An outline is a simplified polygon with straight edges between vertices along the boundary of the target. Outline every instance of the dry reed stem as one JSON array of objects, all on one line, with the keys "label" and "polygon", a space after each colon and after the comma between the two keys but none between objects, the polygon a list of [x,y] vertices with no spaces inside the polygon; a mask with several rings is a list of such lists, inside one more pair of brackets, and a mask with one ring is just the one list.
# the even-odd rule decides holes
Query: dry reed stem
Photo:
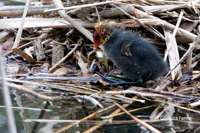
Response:
[{"label": "dry reed stem", "polygon": [[[190,99],[194,97],[192,96],[191,96],[180,94],[180,91],[179,93],[175,92],[171,92],[159,90],[159,91],[154,89],[148,88],[138,88],[137,86],[137,90],[141,91],[145,91],[155,93],[161,94],[166,96],[166,95],[175,97],[186,98]],[[129,89],[133,89],[136,87],[132,87]],[[200,98],[200,97],[196,97],[196,98]],[[185,90],[180,90],[183,91]]]},{"label": "dry reed stem", "polygon": [[[113,119],[109,118],[106,118],[108,119],[105,119],[100,122],[96,125],[85,131],[82,133],[88,133],[92,132],[100,127],[104,124]],[[111,116],[114,115],[118,114],[121,110],[119,107],[118,109],[117,109],[110,114]],[[127,107],[131,104],[124,104],[121,106],[126,107]]]},{"label": "dry reed stem", "polygon": [[151,27],[148,26],[137,18],[134,17],[129,14],[121,8],[113,4],[110,4],[115,7],[121,11],[126,15],[128,16],[137,22],[146,29],[153,34],[162,40],[164,40],[164,38],[161,33],[160,33],[155,29]]},{"label": "dry reed stem", "polygon": [[6,112],[7,120],[8,131],[11,133],[17,133],[16,125],[15,122],[15,118],[13,113],[12,106],[11,98],[7,82],[6,81],[6,76],[4,62],[3,60],[2,47],[0,46],[0,72],[3,91],[3,96],[5,107]]},{"label": "dry reed stem", "polygon": [[172,103],[167,102],[167,104],[172,105],[181,109],[193,112],[198,113],[200,113],[200,111],[192,109],[185,107],[180,106]]},{"label": "dry reed stem", "polygon": [[116,106],[114,105],[112,105],[108,107],[97,111],[83,118],[79,121],[69,125],[55,132],[55,133],[59,133],[64,131],[80,123],[81,122],[82,122],[90,118],[95,116],[96,115],[108,110]]},{"label": "dry reed stem", "polygon": [[160,11],[159,12],[159,13],[164,12],[172,11],[173,10],[180,9],[184,7],[186,7],[190,8],[194,5],[198,6],[197,5],[198,1],[195,1],[191,2],[185,2],[181,4],[176,6],[177,7],[173,7],[168,9],[164,9]]},{"label": "dry reed stem", "polygon": [[115,102],[116,105],[120,108],[128,115],[137,122],[143,126],[147,129],[153,132],[154,133],[162,133],[160,131],[150,125],[143,121],[134,116],[123,107],[117,103]]},{"label": "dry reed stem", "polygon": [[137,101],[143,103],[145,103],[145,100],[138,99],[134,98],[130,98],[120,95],[115,95],[113,96],[117,97],[128,100],[133,101]]},{"label": "dry reed stem", "polygon": [[160,118],[161,115],[162,117],[162,115],[167,109],[169,105],[165,105],[163,109],[161,109],[163,110],[158,113],[158,111],[160,107],[157,107],[151,114],[150,120],[155,120]]},{"label": "dry reed stem", "polygon": [[195,107],[200,105],[200,99],[199,101],[192,103],[191,103],[187,106],[190,108]]},{"label": "dry reed stem", "polygon": [[[135,109],[129,110],[130,114],[132,112],[134,112],[145,109],[157,106],[157,105],[154,104],[154,105],[147,106]],[[109,114],[111,115],[101,117],[102,119],[106,119],[111,118],[118,116],[123,115],[126,113],[124,112],[120,112],[122,113],[113,114],[115,115]]]},{"label": "dry reed stem", "polygon": [[[166,43],[167,48],[169,53],[165,54],[168,55],[169,64],[170,68],[171,69],[179,62],[180,58],[178,49],[176,40],[172,33],[171,32],[171,31],[164,29],[164,31]],[[171,73],[172,80],[176,80],[175,79],[178,74],[178,79],[181,79],[182,77],[182,75],[181,68],[180,63]]]},{"label": "dry reed stem", "polygon": [[165,76],[162,80],[159,86],[157,86],[155,90],[160,90],[160,87],[166,82],[164,82],[174,69],[188,56],[194,49],[199,43],[200,45],[200,36],[198,36],[193,42],[191,45],[193,46],[189,47],[189,48],[186,53],[182,56],[178,63],[174,66],[175,67],[171,69]]},{"label": "dry reed stem", "polygon": [[22,91],[27,93],[32,94],[32,95],[45,100],[53,101],[57,99],[57,97],[53,98],[48,96],[42,95],[31,90],[21,85],[16,84],[12,83],[8,83],[8,86],[15,89]]},{"label": "dry reed stem", "polygon": [[[91,33],[86,29],[78,23],[71,18],[71,17],[66,14],[64,10],[59,10],[58,12],[60,15],[62,17],[72,25],[78,30],[92,42],[93,42],[93,40],[92,33]],[[57,8],[64,8],[62,3],[61,0],[53,0],[54,3]]]},{"label": "dry reed stem", "polygon": [[28,9],[30,5],[32,0],[27,0],[26,3],[22,18],[20,26],[18,30],[14,44],[12,48],[13,49],[17,48],[19,44],[21,37],[22,32],[24,24]]},{"label": "dry reed stem", "polygon": [[74,48],[64,57],[51,68],[50,68],[49,72],[52,72],[61,64],[75,51],[78,47],[80,45],[76,44]]},{"label": "dry reed stem", "polygon": [[[0,17],[4,17],[5,16],[10,17],[21,16],[23,13],[25,7],[21,5],[20,6],[14,5],[16,6],[4,6],[0,8]],[[34,5],[34,6],[29,7],[27,14],[28,16],[33,15],[40,14],[45,15],[49,15],[49,13],[43,13],[44,9],[55,8],[55,6],[53,5],[41,5],[43,6],[38,5]]]},{"label": "dry reed stem", "polygon": [[[85,90],[89,88],[82,89],[82,88],[79,89],[79,86],[72,85],[68,84],[64,86],[65,85],[55,85],[55,83],[51,84],[53,83],[44,83],[44,85],[48,86],[50,88],[57,88],[59,90],[67,91],[77,93],[85,94],[90,95],[95,93],[87,90],[87,91]],[[76,88],[77,86],[78,88]]]},{"label": "dry reed stem", "polygon": [[[109,119],[105,119],[100,122],[96,125],[85,131],[82,133],[90,133],[99,128],[104,124],[108,122],[111,118]],[[113,115],[121,111],[121,109],[118,109],[116,110],[112,113],[110,114]]]},{"label": "dry reed stem", "polygon": [[[32,41],[29,42],[23,45],[18,47],[18,49],[21,49],[26,47],[32,44]],[[7,56],[13,53],[15,51],[12,50],[8,52],[5,54]]]},{"label": "dry reed stem", "polygon": [[[189,55],[188,53],[188,57],[186,59],[186,73],[192,73],[193,69],[192,62],[192,53],[193,55],[192,51]],[[192,46],[191,44],[190,47]]]},{"label": "dry reed stem", "polygon": [[[175,28],[175,26],[174,25],[167,22],[161,19],[154,16],[148,14],[144,12],[133,7],[134,12],[136,17],[141,18],[147,18],[157,20],[159,20],[163,22],[158,26],[160,26],[169,30],[173,31]],[[189,42],[193,42],[194,40],[197,36],[181,28],[178,28],[178,33],[180,33],[180,35],[185,39],[183,40],[188,40]]]},{"label": "dry reed stem", "polygon": [[122,94],[120,95],[129,94],[134,94],[139,95],[143,97],[153,97],[153,98],[157,97],[162,98],[167,100],[172,99],[163,95],[150,93],[137,91],[131,90],[125,90],[123,91],[106,91],[105,94],[108,95],[117,95]]},{"label": "dry reed stem", "polygon": [[[174,38],[180,25],[180,23],[182,19],[183,15],[183,11],[182,10],[179,16],[178,20],[176,24],[176,26],[173,32],[173,35],[172,35]],[[164,58],[164,61],[166,61],[170,48],[171,50],[171,45],[169,45],[167,48]],[[169,43],[171,44],[173,43]]]},{"label": "dry reed stem", "polygon": [[78,6],[64,7],[58,7],[55,9],[53,9],[45,10],[44,13],[54,11],[64,10],[68,10],[82,8],[94,6],[107,4],[112,3],[114,3],[114,1],[105,1],[107,2],[102,2],[90,4],[78,5]]}]

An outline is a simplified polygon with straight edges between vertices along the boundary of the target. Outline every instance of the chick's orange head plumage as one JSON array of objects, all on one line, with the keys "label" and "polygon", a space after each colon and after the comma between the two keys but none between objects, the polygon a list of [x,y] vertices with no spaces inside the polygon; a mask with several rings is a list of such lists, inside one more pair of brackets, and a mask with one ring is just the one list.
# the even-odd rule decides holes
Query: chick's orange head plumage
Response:
[{"label": "chick's orange head plumage", "polygon": [[98,23],[95,27],[95,32],[94,30],[93,37],[94,43],[93,47],[96,48],[101,45],[102,45],[109,39],[113,32],[113,27],[112,27],[105,23]]}]

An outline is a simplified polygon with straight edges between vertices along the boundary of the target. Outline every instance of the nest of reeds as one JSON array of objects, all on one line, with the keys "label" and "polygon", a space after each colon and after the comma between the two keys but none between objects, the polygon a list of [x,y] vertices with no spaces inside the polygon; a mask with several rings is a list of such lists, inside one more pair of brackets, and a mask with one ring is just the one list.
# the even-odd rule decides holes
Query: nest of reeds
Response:
[{"label": "nest of reeds", "polygon": [[[45,1],[30,4],[27,2],[25,6],[4,7],[0,8],[0,34],[2,49],[1,55],[5,55],[1,59],[1,67],[4,64],[6,71],[1,70],[1,80],[5,79],[5,83],[9,87],[48,101],[58,101],[67,97],[77,99],[91,103],[100,109],[98,111],[72,124],[57,131],[60,132],[68,129],[98,114],[116,107],[119,107],[109,115],[101,122],[85,132],[92,132],[106,123],[112,118],[125,113],[149,130],[153,132],[160,132],[160,131],[134,116],[125,108],[131,105],[139,102],[143,105],[147,100],[157,104],[154,111],[151,116],[151,120],[157,120],[167,111],[169,106],[171,106],[197,113],[200,113],[195,107],[199,106],[200,102],[200,97],[198,93],[200,76],[200,67],[199,62],[200,56],[199,51],[200,47],[199,32],[199,26],[200,2],[196,1],[147,0],[135,1],[122,1],[118,0],[112,1],[87,1],[78,0],[70,2],[57,0],[50,1]],[[104,74],[109,75],[109,74],[116,75],[121,73],[111,62],[105,63],[102,49],[93,50],[93,41],[92,34],[94,27],[99,21],[103,21],[119,27],[123,27],[129,30],[133,30],[140,33],[142,37],[156,46],[163,58],[169,65],[169,69],[167,73],[155,81],[148,81],[145,85],[140,87],[134,86],[110,86],[97,75],[91,72],[95,69]],[[43,94],[43,90],[52,90],[53,93]],[[139,109],[151,108],[147,106]],[[111,103],[108,105],[104,103]]]}]

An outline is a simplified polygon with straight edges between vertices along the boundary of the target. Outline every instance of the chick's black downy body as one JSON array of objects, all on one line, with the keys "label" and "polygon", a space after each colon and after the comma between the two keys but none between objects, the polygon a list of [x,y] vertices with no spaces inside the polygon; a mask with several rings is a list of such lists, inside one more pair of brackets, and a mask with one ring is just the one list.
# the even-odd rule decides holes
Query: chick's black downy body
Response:
[{"label": "chick's black downy body", "polygon": [[110,28],[111,33],[113,34],[107,39],[103,45],[104,50],[109,59],[114,62],[114,63],[121,72],[128,78],[132,79],[133,82],[135,82],[142,79],[143,81],[152,80],[153,80],[157,78],[166,72],[166,68],[167,68],[166,64],[156,50],[153,45],[146,41],[140,38],[136,33],[132,32],[128,32],[121,28],[115,28],[110,26],[102,25],[108,29]]}]

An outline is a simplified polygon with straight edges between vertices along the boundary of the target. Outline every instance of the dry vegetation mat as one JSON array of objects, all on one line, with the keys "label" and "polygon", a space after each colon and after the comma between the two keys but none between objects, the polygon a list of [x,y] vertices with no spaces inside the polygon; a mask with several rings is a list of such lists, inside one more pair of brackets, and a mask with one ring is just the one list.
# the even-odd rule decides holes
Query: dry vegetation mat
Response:
[{"label": "dry vegetation mat", "polygon": [[[57,133],[68,129],[74,126],[106,111],[116,109],[107,115],[98,120],[102,120],[83,133],[91,132],[97,129],[114,118],[123,114],[126,114],[152,132],[162,132],[131,114],[135,110],[126,110],[127,107],[136,103],[144,104],[150,101],[153,105],[140,108],[138,110],[146,110],[154,105],[155,109],[152,113],[150,121],[157,121],[170,107],[174,107],[193,112],[200,113],[198,107],[200,104],[199,86],[200,88],[200,66],[199,62],[200,56],[200,36],[199,38],[200,28],[199,23],[200,5],[200,1],[184,0],[136,0],[127,0],[99,1],[85,0],[63,1],[58,0],[38,2],[34,3],[28,0],[25,6],[5,6],[0,8],[0,39],[2,48],[3,62],[5,66],[5,75],[2,74],[1,79],[6,81],[7,86],[9,87],[48,101],[58,101],[62,99],[68,99],[73,98],[94,104],[98,111],[93,113],[57,131]],[[128,30],[133,30],[139,33],[141,37],[155,45],[159,53],[168,64],[169,68],[166,74],[153,81],[148,81],[141,86],[111,86],[97,75],[92,72],[97,71],[105,75],[117,75],[121,73],[110,60],[107,61],[103,52],[100,48],[96,50],[93,49],[93,33],[94,27],[99,21],[104,22],[120,27],[124,27]]]}]

